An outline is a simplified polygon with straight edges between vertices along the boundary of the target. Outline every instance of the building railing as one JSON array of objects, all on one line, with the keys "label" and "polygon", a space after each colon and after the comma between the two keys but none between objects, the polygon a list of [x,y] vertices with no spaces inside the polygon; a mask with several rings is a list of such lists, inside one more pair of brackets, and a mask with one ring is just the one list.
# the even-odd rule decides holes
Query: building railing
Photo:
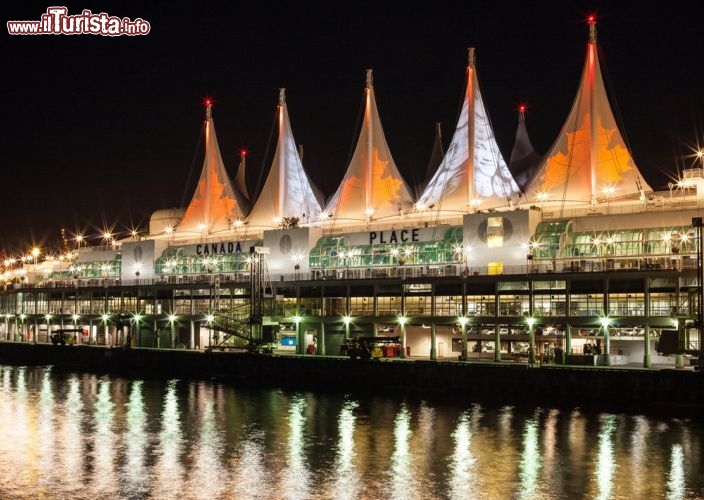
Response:
[{"label": "building railing", "polygon": [[[531,260],[525,265],[503,266],[499,268],[486,266],[442,265],[409,265],[393,267],[382,267],[313,269],[307,272],[278,273],[269,277],[274,282],[292,282],[316,280],[335,280],[394,279],[448,277],[462,277],[504,275],[612,272],[642,270],[696,270],[696,260],[673,256],[656,258],[627,256],[619,259],[614,258],[596,257],[574,259],[546,260]],[[103,278],[48,280],[37,283],[28,282],[4,283],[0,289],[7,291],[20,289],[69,288],[170,285],[191,284],[204,284],[210,286],[218,286],[235,283],[248,284],[251,278],[249,274],[235,273],[214,273],[209,275],[200,274],[171,276],[165,275],[147,278],[131,279]]]}]

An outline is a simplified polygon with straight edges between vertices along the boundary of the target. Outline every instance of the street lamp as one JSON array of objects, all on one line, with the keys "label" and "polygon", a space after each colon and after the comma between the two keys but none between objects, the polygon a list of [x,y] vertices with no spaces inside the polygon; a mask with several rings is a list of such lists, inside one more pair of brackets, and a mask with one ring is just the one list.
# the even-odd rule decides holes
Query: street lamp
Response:
[{"label": "street lamp", "polygon": [[47,341],[49,340],[50,336],[51,328],[50,321],[52,317],[52,315],[50,314],[46,314],[45,317],[47,328]]},{"label": "street lamp", "polygon": [[296,349],[298,354],[305,354],[304,346],[305,340],[301,338],[302,336],[300,332],[300,322],[302,321],[302,317],[298,314],[297,314],[292,317],[295,325],[296,341]]},{"label": "street lamp", "polygon": [[535,343],[534,326],[537,320],[533,317],[529,317],[525,319],[528,326],[529,338],[529,364],[532,366],[535,362]]},{"label": "street lamp", "polygon": [[[24,341],[25,339],[26,341],[26,336],[24,326],[24,321],[27,317],[26,314],[22,313],[19,315],[20,325],[20,340]],[[35,342],[36,344],[36,340],[35,338]]]},{"label": "street lamp", "polygon": [[467,360],[467,335],[466,326],[468,322],[468,318],[464,316],[460,316],[458,320],[461,327],[461,354],[460,358],[463,362]]},{"label": "street lamp", "polygon": [[403,315],[398,317],[398,322],[400,326],[401,336],[401,358],[405,358],[407,349],[406,344],[406,333],[405,326],[409,318]]},{"label": "street lamp", "polygon": [[10,340],[9,320],[9,318],[13,316],[7,312],[4,316],[5,320],[5,334],[6,340]]},{"label": "street lamp", "polygon": [[171,330],[171,347],[175,349],[176,339],[176,334],[175,325],[178,318],[175,314],[171,313],[167,315]]},{"label": "street lamp", "polygon": [[603,364],[605,366],[610,366],[610,345],[609,326],[611,323],[611,319],[607,316],[600,318],[600,322],[602,326],[604,335]]},{"label": "street lamp", "polygon": [[350,324],[352,320],[351,316],[348,314],[343,316],[343,320],[345,327],[345,341],[349,340],[350,336]]},{"label": "street lamp", "polygon": [[41,252],[39,248],[35,247],[31,250],[31,254],[33,258],[33,271],[34,279],[35,283],[37,281],[36,276],[36,269],[37,259]]},{"label": "street lamp", "polygon": [[[693,217],[691,225],[696,229],[697,243],[697,281],[698,301],[697,322],[699,337],[699,367],[701,369],[704,358],[704,283],[703,276],[704,240],[703,221],[702,217]],[[701,150],[697,153],[701,152],[704,158],[704,151]]]},{"label": "street lamp", "polygon": [[208,347],[210,349],[212,349],[212,345],[213,329],[212,327],[215,317],[213,313],[207,313],[205,316],[206,324],[208,328],[209,332]]},{"label": "street lamp", "polygon": [[291,257],[291,259],[294,265],[294,279],[297,280],[299,279],[299,272],[301,263],[303,259],[302,253],[298,252]]}]

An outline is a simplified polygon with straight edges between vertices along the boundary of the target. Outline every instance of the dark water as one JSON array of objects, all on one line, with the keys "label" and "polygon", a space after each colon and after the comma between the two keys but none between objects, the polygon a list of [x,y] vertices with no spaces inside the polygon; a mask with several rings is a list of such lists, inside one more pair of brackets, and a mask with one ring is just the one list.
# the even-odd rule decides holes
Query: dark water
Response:
[{"label": "dark water", "polygon": [[441,498],[556,499],[596,498],[605,499],[703,498],[704,492],[702,421],[550,409],[488,408],[477,405],[454,407],[390,398],[356,399],[350,396],[243,389],[212,381],[137,380],[53,371],[49,368],[0,366],[0,499],[68,498],[77,499],[152,498],[159,499],[380,498],[419,499]]}]

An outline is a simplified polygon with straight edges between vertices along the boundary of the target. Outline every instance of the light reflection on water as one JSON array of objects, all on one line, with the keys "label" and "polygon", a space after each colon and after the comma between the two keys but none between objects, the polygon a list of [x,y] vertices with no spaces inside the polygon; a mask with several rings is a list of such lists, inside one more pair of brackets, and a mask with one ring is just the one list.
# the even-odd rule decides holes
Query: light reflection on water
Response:
[{"label": "light reflection on water", "polygon": [[136,380],[60,372],[47,368],[0,367],[0,498],[22,499],[47,498],[97,499],[178,499],[431,498],[454,499],[489,498],[599,498],[610,499],[663,498],[684,499],[704,497],[704,472],[701,423],[696,421],[537,408],[436,405],[393,398],[355,398],[349,395],[322,395],[271,390],[247,390],[212,381]]},{"label": "light reflection on water", "polygon": [[523,433],[523,450],[520,463],[520,476],[521,489],[519,496],[526,499],[540,498],[538,491],[539,474],[541,469],[541,460],[539,442],[538,415],[526,421]]},{"label": "light reflection on water", "polygon": [[287,463],[283,468],[282,482],[278,486],[283,498],[289,499],[306,498],[308,494],[310,477],[304,451],[306,419],[304,413],[306,406],[306,402],[302,395],[294,395],[289,402],[289,430],[287,442],[288,446],[287,453]]},{"label": "light reflection on water", "polygon": [[338,418],[339,434],[335,459],[333,497],[341,500],[358,498],[359,482],[358,474],[354,466],[354,460],[356,455],[354,438],[355,420],[354,412],[358,405],[355,401],[344,401]]},{"label": "light reflection on water", "polygon": [[596,498],[601,500],[605,500],[612,497],[613,482],[616,466],[613,447],[613,434],[616,428],[616,417],[613,415],[601,415],[601,427],[598,438],[598,451],[596,468],[595,473],[597,478],[598,490]]},{"label": "light reflection on water", "polygon": [[143,398],[143,382],[138,380],[131,383],[129,397],[126,407],[126,429],[124,434],[125,458],[121,471],[121,475],[124,482],[122,494],[131,498],[140,497],[145,494],[148,490],[146,459],[146,446],[149,440],[147,425],[147,415]]},{"label": "light reflection on water", "polygon": [[[160,426],[157,436],[157,444],[154,452],[156,460],[153,472],[149,474],[153,487],[153,493],[158,498],[178,498],[182,492],[184,477],[184,463],[181,456],[183,449],[183,430],[179,413],[179,406],[180,402],[176,394],[177,380],[172,380],[166,383],[166,391],[163,397],[160,419]],[[217,471],[213,471],[214,481],[217,476]],[[197,421],[198,416],[192,416]]]}]

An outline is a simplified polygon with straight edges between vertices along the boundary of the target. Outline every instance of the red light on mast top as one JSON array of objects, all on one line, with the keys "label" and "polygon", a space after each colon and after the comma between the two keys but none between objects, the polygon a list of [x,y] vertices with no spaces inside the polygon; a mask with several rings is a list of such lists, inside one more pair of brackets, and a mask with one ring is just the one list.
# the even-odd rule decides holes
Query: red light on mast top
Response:
[{"label": "red light on mast top", "polygon": [[248,152],[246,149],[241,149],[240,152],[240,156],[245,157],[247,156]]},{"label": "red light on mast top", "polygon": [[591,14],[587,16],[587,22],[589,25],[593,25],[596,24],[596,16],[595,14]]},{"label": "red light on mast top", "polygon": [[208,98],[205,98],[204,101],[205,106],[207,107],[211,107],[213,103],[212,99]]},{"label": "red light on mast top", "polygon": [[519,112],[524,113],[527,109],[527,105],[525,104],[519,104],[518,109]]}]

